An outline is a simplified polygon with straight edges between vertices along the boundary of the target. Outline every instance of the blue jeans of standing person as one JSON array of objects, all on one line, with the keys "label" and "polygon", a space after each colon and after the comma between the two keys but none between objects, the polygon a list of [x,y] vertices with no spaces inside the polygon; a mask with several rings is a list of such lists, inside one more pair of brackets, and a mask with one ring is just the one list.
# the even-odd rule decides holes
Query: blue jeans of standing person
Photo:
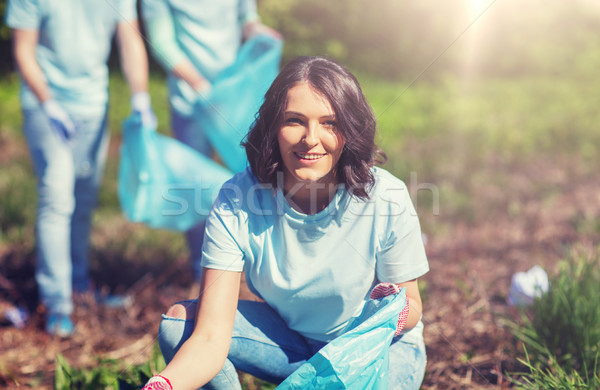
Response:
[{"label": "blue jeans of standing person", "polygon": [[[181,114],[171,107],[171,124],[173,131],[174,137],[181,142],[191,147],[200,153],[210,158],[212,153],[212,149],[206,136],[193,116],[188,116]],[[203,239],[204,238],[205,220],[190,229],[186,233],[186,237],[193,269],[195,281],[199,281],[202,273],[201,259]]]},{"label": "blue jeans of standing person", "polygon": [[[289,329],[281,317],[264,302],[239,301],[228,357],[222,370],[203,389],[217,389],[228,390],[241,389],[236,369],[240,370],[272,383],[280,383],[323,347],[326,343],[306,338],[294,331]],[[390,389],[410,390],[419,388],[424,377],[426,362],[426,354],[422,334],[423,326],[420,321],[417,326],[408,333],[394,338],[390,350],[388,382]],[[170,361],[184,341],[190,337],[194,324],[193,319],[180,319],[164,316],[159,328],[159,344],[166,362]],[[181,302],[188,308],[188,312],[195,312],[196,300]]]},{"label": "blue jeans of standing person", "polygon": [[106,113],[97,117],[83,118],[74,113],[69,113],[76,127],[76,133],[68,144],[61,140],[53,130],[47,117],[41,109],[28,109],[23,111],[24,123],[24,131],[37,179],[37,192],[38,198],[36,222],[37,260],[35,275],[39,290],[41,302],[45,305],[49,312],[69,315],[73,312],[72,291],[86,291],[89,287],[89,266],[88,249],[92,212],[95,206],[106,158],[109,136],[106,130]]}]

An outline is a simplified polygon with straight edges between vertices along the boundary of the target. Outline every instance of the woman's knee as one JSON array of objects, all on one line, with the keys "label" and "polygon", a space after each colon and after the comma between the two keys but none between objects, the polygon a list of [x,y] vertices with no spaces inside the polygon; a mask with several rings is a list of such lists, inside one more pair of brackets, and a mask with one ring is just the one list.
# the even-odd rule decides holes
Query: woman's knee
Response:
[{"label": "woman's knee", "polygon": [[159,329],[158,340],[160,348],[164,358],[167,363],[171,360],[177,351],[181,346],[192,334],[194,322],[196,305],[195,301],[188,301],[175,304],[163,316]]},{"label": "woman's knee", "polygon": [[393,343],[390,348],[389,389],[419,389],[423,380],[425,372],[427,359],[426,356],[426,350],[422,338],[418,337],[407,337],[411,340],[400,339]]},{"label": "woman's knee", "polygon": [[165,316],[176,319],[191,320],[195,320],[196,305],[196,301],[186,301],[177,303],[170,307]]}]

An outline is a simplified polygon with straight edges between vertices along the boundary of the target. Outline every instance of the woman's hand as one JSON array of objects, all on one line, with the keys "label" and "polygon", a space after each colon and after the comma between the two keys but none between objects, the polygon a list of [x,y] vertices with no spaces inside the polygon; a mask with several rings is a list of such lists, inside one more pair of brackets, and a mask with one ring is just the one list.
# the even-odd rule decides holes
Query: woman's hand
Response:
[{"label": "woman's hand", "polygon": [[160,375],[156,375],[152,377],[151,377],[142,389],[143,390],[173,390],[173,389],[170,382],[167,378]]},{"label": "woman's hand", "polygon": [[413,328],[417,324],[421,317],[422,313],[422,304],[417,279],[415,279],[401,283],[380,283],[374,287],[371,293],[371,298],[375,299],[394,294],[400,291],[401,288],[406,288],[406,294],[407,304],[400,314],[396,335],[397,335],[404,329],[408,330]]},{"label": "woman's hand", "polygon": [[249,39],[257,35],[266,35],[276,39],[282,40],[282,35],[277,31],[272,28],[265,25],[258,21],[248,22],[248,23],[244,24],[242,33],[244,41]]},{"label": "woman's hand", "polygon": [[[380,283],[375,286],[371,292],[370,297],[372,299],[378,299],[382,298],[386,296],[398,294],[401,290],[401,288],[398,284],[388,283]],[[395,333],[395,337],[399,335],[405,327],[409,313],[409,298],[410,297],[406,296],[406,304],[403,309],[400,313]]]},{"label": "woman's hand", "polygon": [[200,295],[194,311],[177,303],[168,311],[166,316],[194,321],[194,329],[191,336],[186,340],[164,370],[159,374],[168,379],[175,389],[186,389],[199,388],[211,380],[222,368],[226,360],[231,340],[238,301],[241,272],[204,268],[202,274]]}]

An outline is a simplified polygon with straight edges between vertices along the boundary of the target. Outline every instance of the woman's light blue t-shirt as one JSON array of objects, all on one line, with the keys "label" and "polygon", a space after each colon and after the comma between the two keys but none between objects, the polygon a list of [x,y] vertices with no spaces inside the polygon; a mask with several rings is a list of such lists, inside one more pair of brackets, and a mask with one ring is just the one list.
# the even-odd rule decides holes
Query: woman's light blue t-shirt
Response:
[{"label": "woman's light blue t-shirt", "polygon": [[[107,62],[110,52],[112,40],[118,23],[132,21],[137,19],[135,0],[111,0],[93,1],[71,0],[8,0],[6,24],[13,29],[34,30],[39,31],[39,42],[36,49],[36,58],[45,76],[53,97],[70,112],[83,116],[96,116],[104,114],[108,98],[108,71]],[[22,82],[21,95],[22,109],[37,108],[39,103],[36,97],[26,84]]]},{"label": "woman's light blue t-shirt", "polygon": [[375,182],[368,201],[359,200],[341,187],[330,204],[318,214],[305,215],[290,207],[282,192],[260,185],[249,169],[236,175],[223,186],[207,221],[203,251],[202,266],[215,269],[244,272],[250,289],[262,298],[280,314],[290,328],[314,340],[329,341],[341,333],[350,319],[360,311],[373,285],[378,282],[402,283],[421,276],[429,270],[417,216],[404,183],[383,169],[374,168]]}]

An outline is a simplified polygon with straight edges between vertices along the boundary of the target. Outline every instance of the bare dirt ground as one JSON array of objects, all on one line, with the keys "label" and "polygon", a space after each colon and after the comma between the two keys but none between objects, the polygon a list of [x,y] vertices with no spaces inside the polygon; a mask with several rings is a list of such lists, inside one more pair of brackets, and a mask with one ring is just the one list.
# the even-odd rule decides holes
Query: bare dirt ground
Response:
[{"label": "bare dirt ground", "polygon": [[[591,252],[597,249],[600,233],[600,174],[565,161],[544,161],[525,166],[500,168],[509,179],[510,189],[493,181],[477,187],[478,191],[471,194],[473,216],[464,220],[441,213],[427,222],[425,226],[437,226],[436,231],[428,234],[427,249],[431,270],[423,279],[425,309],[424,316],[428,363],[423,389],[502,389],[511,387],[505,373],[521,369],[515,358],[522,351],[504,324],[505,319],[517,319],[517,310],[506,305],[506,296],[512,274],[539,264],[551,273],[559,260],[565,258],[570,248]],[[103,266],[92,275],[100,285],[119,286],[135,298],[135,304],[125,309],[109,309],[97,306],[91,298],[79,297],[74,315],[78,329],[73,338],[65,340],[51,337],[42,331],[44,314],[38,305],[33,275],[34,255],[30,248],[0,248],[0,311],[14,303],[24,304],[31,312],[31,318],[24,329],[13,328],[5,320],[0,326],[0,388],[52,388],[55,355],[62,353],[71,365],[80,367],[96,365],[98,356],[120,359],[130,364],[141,364],[149,358],[154,343],[161,314],[175,301],[188,297],[191,281],[186,258],[175,259],[162,268],[124,264],[118,253],[95,248],[93,256],[101,258]],[[130,234],[131,225],[110,226],[111,234],[122,235]]]}]

